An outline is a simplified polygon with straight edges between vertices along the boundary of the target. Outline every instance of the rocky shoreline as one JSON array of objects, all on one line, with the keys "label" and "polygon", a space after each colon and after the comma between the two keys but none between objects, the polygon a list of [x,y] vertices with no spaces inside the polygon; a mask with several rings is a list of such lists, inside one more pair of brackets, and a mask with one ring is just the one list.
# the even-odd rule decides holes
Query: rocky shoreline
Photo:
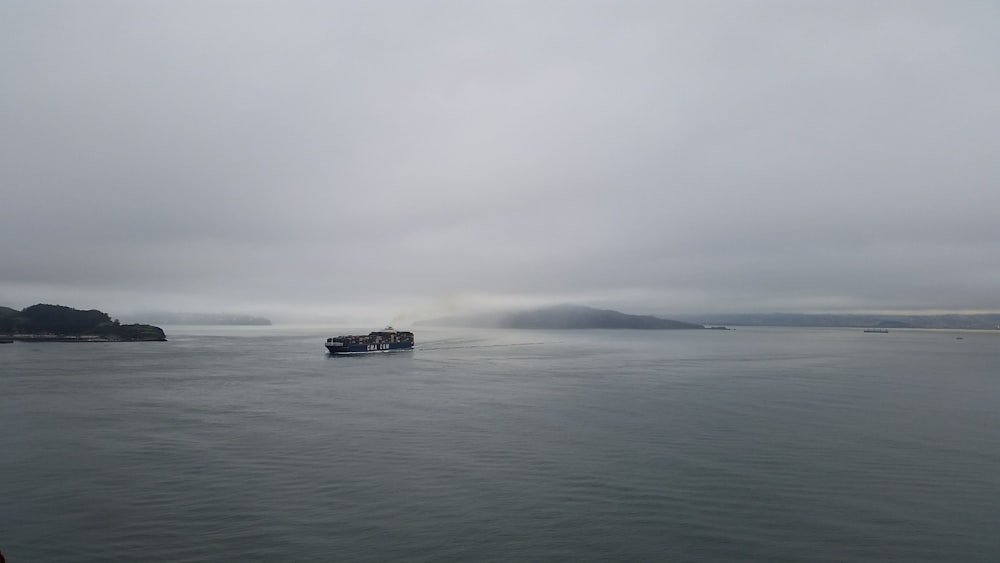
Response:
[{"label": "rocky shoreline", "polygon": [[7,343],[15,341],[30,342],[143,342],[168,341],[164,336],[152,336],[129,338],[113,336],[93,335],[62,335],[40,334],[15,334],[13,335],[0,335],[0,343]]}]

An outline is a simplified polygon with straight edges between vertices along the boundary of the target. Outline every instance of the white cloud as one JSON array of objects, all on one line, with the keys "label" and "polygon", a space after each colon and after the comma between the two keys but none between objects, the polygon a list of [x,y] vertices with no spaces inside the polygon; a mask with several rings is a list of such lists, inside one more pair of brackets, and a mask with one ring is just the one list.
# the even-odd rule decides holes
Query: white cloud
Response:
[{"label": "white cloud", "polygon": [[1000,162],[993,153],[1000,126],[999,10],[991,3],[833,2],[698,3],[224,2],[144,4],[104,0],[94,2],[7,3],[0,8],[0,206],[0,301],[10,306],[74,299],[77,306],[231,308],[411,315],[464,295],[458,302],[572,301],[660,312],[857,309],[994,309],[1000,244],[993,211],[1000,206]]}]

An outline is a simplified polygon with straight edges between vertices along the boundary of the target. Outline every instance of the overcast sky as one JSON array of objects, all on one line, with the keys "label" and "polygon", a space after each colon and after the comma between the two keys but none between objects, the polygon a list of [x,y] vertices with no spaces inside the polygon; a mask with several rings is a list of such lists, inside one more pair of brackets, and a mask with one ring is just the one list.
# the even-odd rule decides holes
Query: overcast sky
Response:
[{"label": "overcast sky", "polygon": [[281,313],[407,319],[485,303],[573,302],[640,313],[913,310],[1000,311],[1000,3],[993,1],[461,1],[0,1],[0,304],[21,308],[41,301],[122,313],[139,310]]}]

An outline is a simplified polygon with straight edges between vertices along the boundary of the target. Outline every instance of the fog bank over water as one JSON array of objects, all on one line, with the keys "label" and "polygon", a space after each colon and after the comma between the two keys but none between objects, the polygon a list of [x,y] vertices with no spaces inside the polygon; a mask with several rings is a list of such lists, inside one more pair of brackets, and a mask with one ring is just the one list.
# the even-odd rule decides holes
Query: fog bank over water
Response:
[{"label": "fog bank over water", "polygon": [[0,304],[18,308],[49,302],[122,315],[136,311],[223,312],[292,320],[403,323],[470,310],[572,303],[638,314],[901,311],[997,311],[1000,280],[996,140],[1000,135],[1000,6],[992,2],[547,2],[244,2],[150,3],[53,1],[0,3],[0,187]]}]

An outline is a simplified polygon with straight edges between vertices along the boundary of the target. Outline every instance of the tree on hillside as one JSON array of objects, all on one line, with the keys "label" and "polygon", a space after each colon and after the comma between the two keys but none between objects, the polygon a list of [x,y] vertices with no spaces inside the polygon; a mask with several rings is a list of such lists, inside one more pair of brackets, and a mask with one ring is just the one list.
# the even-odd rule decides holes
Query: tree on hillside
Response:
[{"label": "tree on hillside", "polygon": [[71,334],[80,334],[95,330],[99,326],[104,323],[111,323],[110,315],[94,309],[85,311],[59,305],[38,304],[25,308],[20,314],[27,319],[26,329],[31,332],[40,333]]}]

